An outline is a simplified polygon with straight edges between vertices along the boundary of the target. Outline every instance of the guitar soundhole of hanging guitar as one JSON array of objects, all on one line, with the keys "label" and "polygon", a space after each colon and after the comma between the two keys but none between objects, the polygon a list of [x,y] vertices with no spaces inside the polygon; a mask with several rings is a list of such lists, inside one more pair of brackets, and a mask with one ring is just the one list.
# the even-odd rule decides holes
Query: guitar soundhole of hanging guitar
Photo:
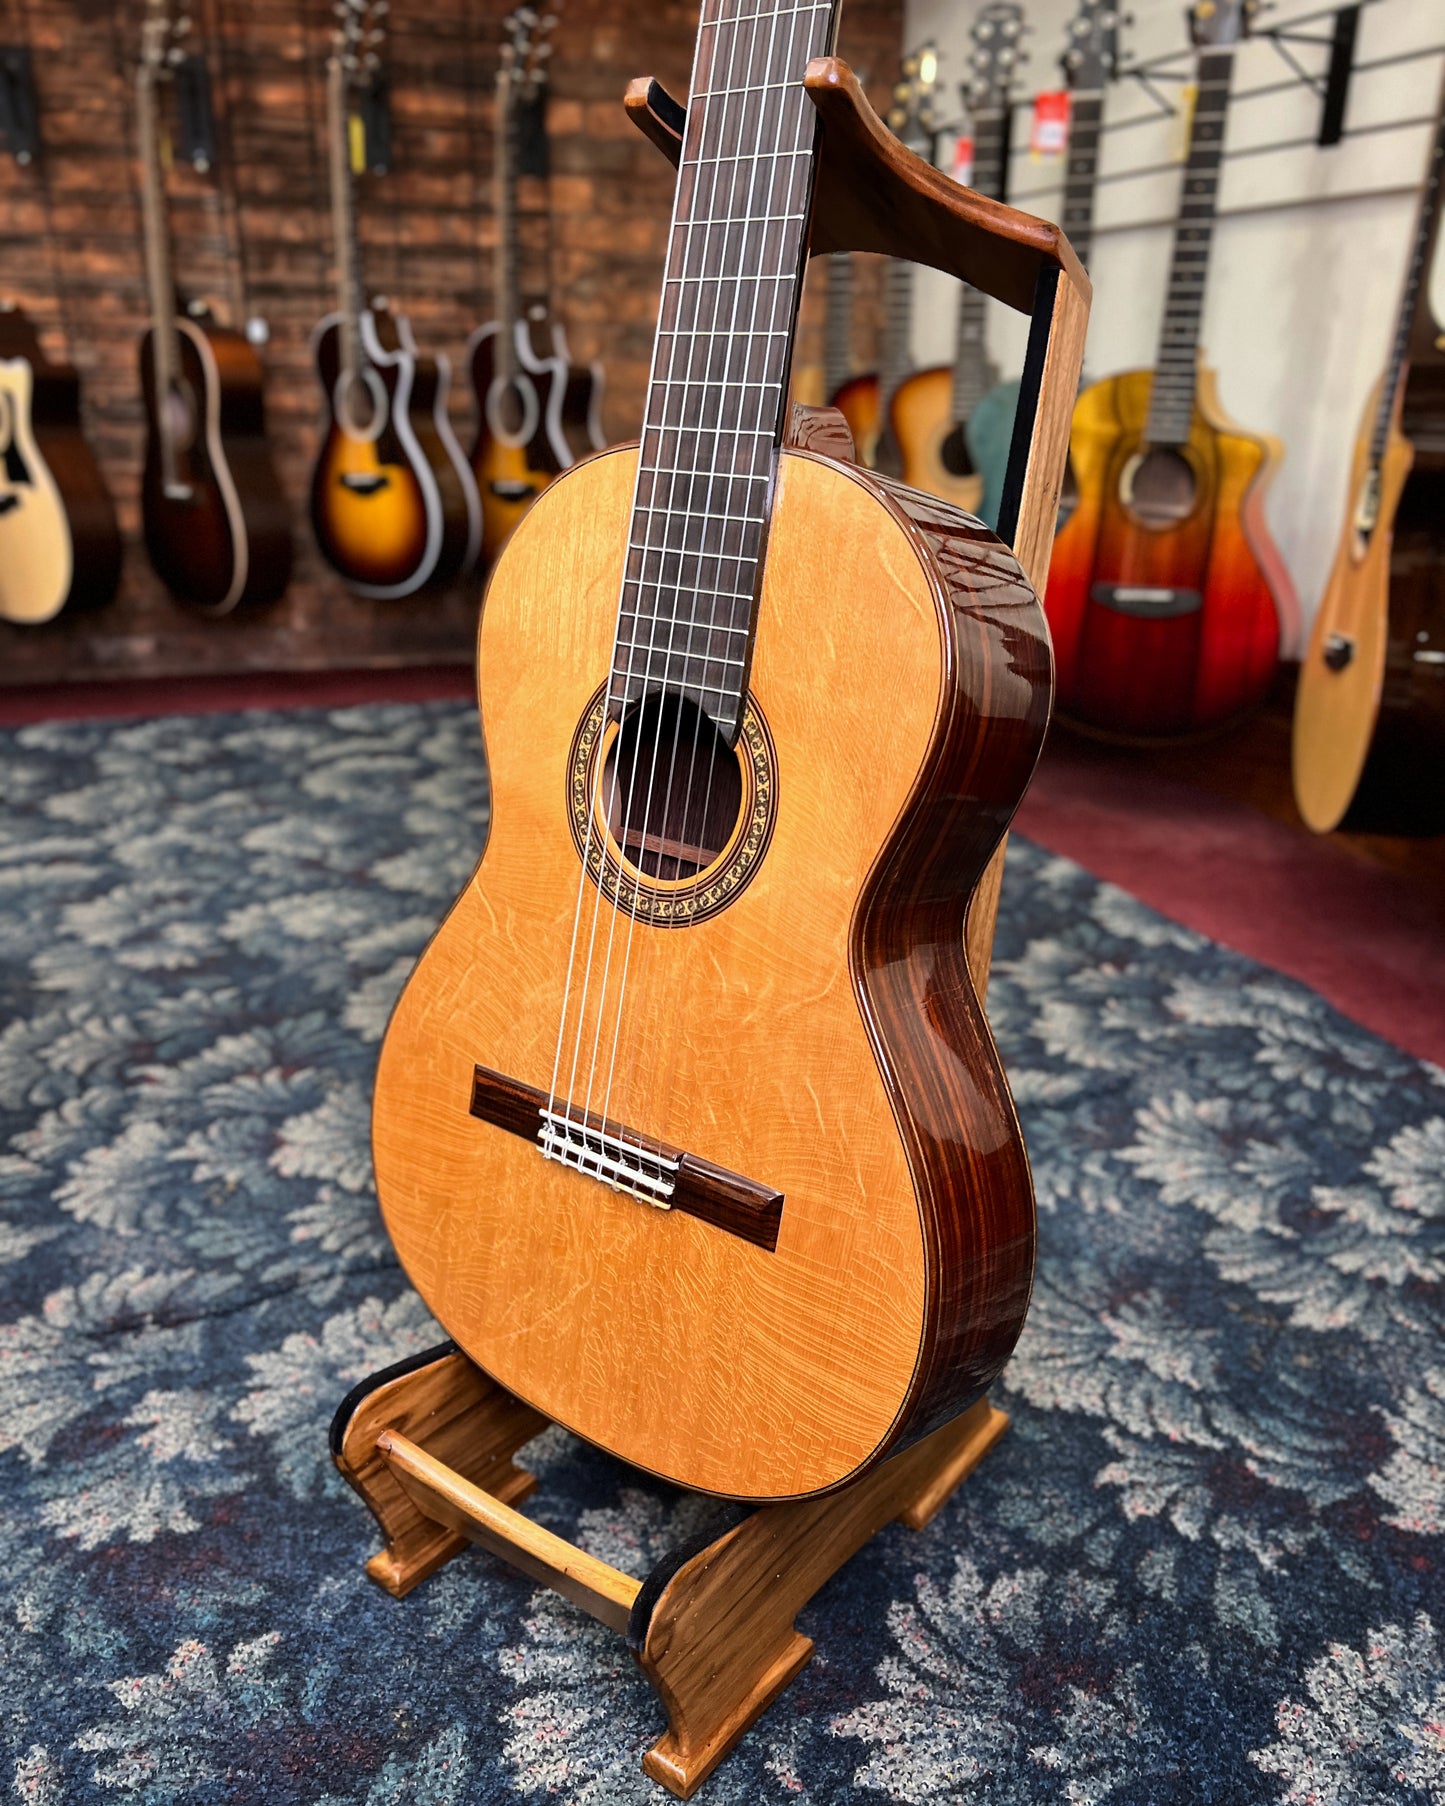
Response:
[{"label": "guitar soundhole of hanging guitar", "polygon": [[940,458],[945,470],[953,477],[963,479],[977,474],[976,466],[968,448],[964,425],[955,423],[943,440],[940,449]]},{"label": "guitar soundhole of hanging guitar", "polygon": [[1194,472],[1188,460],[1178,451],[1170,448],[1153,447],[1135,454],[1125,466],[1121,482],[1121,499],[1132,514],[1147,528],[1162,530],[1177,526],[1189,517],[1194,508],[1197,490]]},{"label": "guitar soundhole of hanging guitar", "polygon": [[610,748],[604,764],[602,806],[611,835],[628,863],[652,879],[676,882],[692,878],[717,862],[734,837],[743,801],[744,783],[738,757],[724,742],[707,716],[686,698],[667,693],[650,696],[629,712]]}]

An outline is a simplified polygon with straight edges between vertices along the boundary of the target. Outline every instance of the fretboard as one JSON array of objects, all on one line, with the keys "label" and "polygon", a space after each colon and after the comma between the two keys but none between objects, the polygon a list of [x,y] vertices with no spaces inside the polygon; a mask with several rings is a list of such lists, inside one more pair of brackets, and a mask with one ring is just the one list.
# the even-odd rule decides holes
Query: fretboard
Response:
[{"label": "fretboard", "polygon": [[851,252],[832,253],[827,259],[827,277],[825,331],[825,400],[830,401],[852,374],[853,264]]},{"label": "fretboard", "polygon": [[1418,312],[1429,303],[1423,292],[1438,235],[1445,189],[1445,88],[1442,88],[1442,100],[1420,200],[1402,297],[1372,433],[1370,462],[1377,466],[1384,455],[1401,380],[1416,330]]},{"label": "fretboard", "polygon": [[332,56],[327,67],[328,126],[333,234],[335,245],[342,372],[354,376],[362,363],[359,324],[364,302],[356,211],[355,187],[350,154],[349,87],[345,63],[339,51]]},{"label": "fretboard", "polygon": [[912,369],[913,266],[904,259],[890,259],[883,268],[883,318],[880,348],[878,401],[880,426],[874,457],[875,467],[889,475],[901,475],[902,454],[892,427],[892,404],[897,391]]},{"label": "fretboard", "polygon": [[175,449],[170,426],[171,410],[167,400],[179,381],[179,347],[176,320],[176,297],[165,195],[165,175],[160,143],[158,72],[152,64],[143,63],[137,77],[137,122],[142,168],[142,207],[145,255],[152,328],[154,402],[161,455],[163,483],[169,488],[177,482]]},{"label": "fretboard", "polygon": [[1201,54],[1197,70],[1197,93],[1172,256],[1160,342],[1154,373],[1146,432],[1148,443],[1163,446],[1184,444],[1188,440],[1194,409],[1198,350],[1208,264],[1215,220],[1225,121],[1233,60],[1232,48]]},{"label": "fretboard", "polygon": [[[959,292],[951,398],[953,421],[966,423],[974,409],[997,381],[997,371],[989,361],[986,348],[987,300],[983,293],[965,282]],[[992,200],[1002,197],[1005,182],[1009,113],[1006,105],[978,113],[975,120],[974,189]]]},{"label": "fretboard", "polygon": [[1087,269],[1091,255],[1103,97],[1099,91],[1075,92],[1072,99],[1064,188],[1064,202],[1061,225],[1080,263]]},{"label": "fretboard", "polygon": [[781,438],[793,329],[802,281],[817,135],[816,115],[801,81],[808,62],[832,47],[837,0],[703,0],[650,379],[609,696],[612,711],[662,686],[695,702],[729,741],[737,739],[746,691],[774,466]]},{"label": "fretboard", "polygon": [[505,66],[499,72],[496,85],[495,152],[495,207],[498,229],[495,269],[495,312],[500,329],[493,346],[498,375],[513,378],[517,373],[515,325],[518,317],[517,182],[517,121],[514,101],[515,85],[510,69]]}]

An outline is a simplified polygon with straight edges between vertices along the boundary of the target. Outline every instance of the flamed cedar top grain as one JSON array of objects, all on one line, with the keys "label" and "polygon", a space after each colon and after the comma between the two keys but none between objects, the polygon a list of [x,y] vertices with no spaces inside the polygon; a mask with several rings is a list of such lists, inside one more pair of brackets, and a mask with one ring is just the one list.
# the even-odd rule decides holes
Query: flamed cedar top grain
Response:
[{"label": "flamed cedar top grain", "polygon": [[[0,292],[29,310],[51,355],[69,355],[84,377],[87,430],[115,497],[128,546],[121,595],[104,615],[25,630],[0,624],[0,684],[125,675],[430,663],[471,657],[476,584],[403,605],[352,598],[317,558],[304,518],[319,410],[308,337],[333,295],[324,138],[324,64],[333,20],[326,0],[194,0],[195,46],[208,56],[222,157],[219,180],[176,165],[170,183],[177,274],[184,290],[266,318],[269,419],[278,472],[294,507],[297,565],[289,596],[264,615],[218,622],[191,617],[166,596],[138,544],[143,421],[135,362],[146,317],[132,94],[144,0],[0,0],[0,43],[30,43],[41,110],[43,166],[24,169],[0,154]],[[551,61],[552,275],[558,310],[578,359],[601,358],[608,374],[605,426],[614,439],[635,435],[640,417],[666,241],[673,172],[626,120],[620,100],[630,77],[650,72],[684,95],[699,11],[693,0],[565,0]],[[383,52],[391,82],[393,173],[362,181],[361,232],[369,285],[410,314],[423,350],[447,352],[458,371],[467,334],[491,312],[493,83],[506,5],[500,0],[394,0]],[[902,0],[845,0],[841,52],[872,77],[875,100],[885,104],[901,44]],[[524,260],[536,287],[545,248],[541,183],[524,183]],[[821,286],[805,308],[800,361],[818,360]],[[863,279],[856,346],[864,353],[877,290]],[[471,396],[455,386],[452,413],[465,445],[473,432]]]}]

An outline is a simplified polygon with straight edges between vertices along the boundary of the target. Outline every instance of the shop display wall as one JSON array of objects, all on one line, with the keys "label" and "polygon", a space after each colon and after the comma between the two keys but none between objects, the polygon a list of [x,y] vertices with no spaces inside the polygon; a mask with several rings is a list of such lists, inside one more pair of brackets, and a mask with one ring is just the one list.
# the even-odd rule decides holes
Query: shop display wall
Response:
[{"label": "shop display wall", "polygon": [[[138,488],[145,427],[135,359],[147,315],[132,95],[145,7],[140,0],[0,0],[0,44],[31,47],[43,154],[27,168],[0,151],[0,297],[21,303],[39,324],[47,352],[77,364],[84,384],[86,429],[117,503],[127,544],[121,593],[105,611],[28,628],[0,623],[0,685],[113,676],[456,662],[470,658],[477,580],[401,603],[354,598],[317,558],[305,513],[321,405],[307,344],[316,321],[334,305],[327,173],[323,71],[334,19],[325,0],[196,0],[192,48],[207,57],[219,139],[220,165],[205,176],[178,162],[169,178],[178,281],[189,295],[213,298],[233,317],[260,316],[270,329],[264,352],[271,442],[295,520],[296,572],[287,597],[266,612],[217,621],[191,614],[165,594],[139,544]],[[626,120],[620,98],[631,76],[650,72],[684,95],[697,19],[696,0],[566,0],[552,36],[550,127],[553,303],[579,360],[601,359],[608,379],[604,424],[611,439],[634,435],[639,423],[669,217],[672,171]],[[368,286],[410,314],[422,350],[449,354],[454,368],[452,414],[464,446],[471,444],[474,405],[460,367],[468,333],[491,315],[493,88],[507,7],[495,0],[395,0],[380,53],[390,82],[392,172],[362,179],[361,232]],[[885,105],[901,45],[902,0],[847,0],[840,50],[870,77],[874,101]],[[522,193],[525,264],[537,272],[544,247],[541,184],[530,182]],[[860,349],[876,314],[876,277],[864,273],[857,326]],[[810,301],[798,355],[805,362],[821,355]]]}]

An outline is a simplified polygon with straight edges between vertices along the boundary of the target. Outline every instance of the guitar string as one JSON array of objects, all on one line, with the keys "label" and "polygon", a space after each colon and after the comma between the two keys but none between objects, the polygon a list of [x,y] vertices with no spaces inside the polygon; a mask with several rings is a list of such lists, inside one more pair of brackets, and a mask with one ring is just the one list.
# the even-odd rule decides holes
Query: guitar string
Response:
[{"label": "guitar string", "polygon": [[[642,549],[643,567],[637,579],[639,604],[647,585],[646,562],[649,552],[670,553],[668,527],[674,516],[671,509],[678,480],[685,475],[691,488],[699,473],[686,473],[659,465],[653,472],[653,502],[648,514]],[[752,13],[733,20],[735,32],[727,54],[728,72],[720,88],[700,88],[695,77],[693,90],[701,104],[696,154],[690,161],[707,165],[717,160],[707,155],[709,131],[715,113],[719,115],[719,131],[726,122],[726,105],[715,110],[705,103],[713,98],[725,102],[738,92],[732,77],[738,50],[747,35],[736,27],[746,23],[756,23],[764,14]],[[675,377],[675,368],[681,329],[674,326],[673,347],[666,376],[661,383],[663,424],[654,430],[665,451],[665,434],[697,424],[687,420],[691,389],[702,387],[705,396],[707,385],[705,380]],[[704,250],[699,281],[706,279],[708,255],[714,228],[732,223],[731,216],[719,222],[714,204],[707,217],[700,221],[694,217],[685,224],[680,256],[682,277],[686,281],[692,266],[692,253],[700,226]],[[633,614],[633,629],[628,636],[626,677],[630,682],[640,644],[641,611],[639,607]],[[669,428],[665,423],[674,387],[682,394],[679,427]],[[649,627],[647,651],[649,655],[656,651],[658,619],[654,608]],[[657,478],[665,478],[668,484],[668,503],[666,507],[657,499],[661,493]],[[663,522],[662,543],[660,547],[653,544],[658,519]],[[599,1013],[606,1011],[607,988],[605,979],[599,1002]],[[714,72],[722,59],[716,57],[716,43],[708,46],[714,53],[711,65]],[[717,19],[704,22],[715,27],[725,22],[720,11]],[[686,531],[686,517],[695,517],[695,511],[691,507],[685,511],[684,536]],[[635,756],[632,783],[634,787],[637,766]],[[697,195],[695,191],[691,202],[696,207]],[[585,1015],[578,1030],[585,1028]],[[714,39],[721,35],[714,29]],[[574,1059],[581,1051],[574,1049]],[[672,622],[675,633],[676,615]],[[615,929],[615,913],[611,925]],[[771,24],[775,15],[768,15]]]},{"label": "guitar string", "polygon": [[[735,293],[727,356],[730,372],[735,348],[741,348],[745,373],[751,371],[757,356],[766,376],[768,349],[778,328],[779,301],[783,303],[789,323],[796,305],[800,261],[807,253],[801,241],[788,252],[792,226],[806,221],[813,160],[812,145],[804,147],[806,103],[800,72],[777,109],[774,122],[774,143],[756,159],[749,178],[751,195],[761,213],[770,220],[782,209],[780,222],[762,226],[759,253],[760,270],[754,286],[746,331],[740,338],[737,316],[742,297],[740,286]],[[750,429],[754,442],[769,439],[764,476],[770,503],[775,489],[776,461],[784,441],[787,403],[785,356],[771,422],[765,425],[762,415],[769,396],[766,390],[758,397],[758,416]],[[794,7],[783,61],[789,70],[797,70],[804,51],[813,54],[814,14],[834,14],[833,0],[816,0],[816,4]],[[684,799],[679,818],[684,827],[689,818],[696,770],[696,748],[701,719],[695,724],[693,761],[688,768]],[[715,774],[719,761],[709,757],[699,823],[704,830],[709,819]],[[681,976],[676,974],[656,1013],[660,1021],[676,1025],[679,1014],[667,1005],[680,986]],[[738,685],[739,726],[747,710],[747,687]],[[759,309],[763,306],[764,284],[770,290],[766,305],[767,327],[759,334]],[[756,177],[766,168],[767,195],[756,194]],[[784,177],[786,207],[777,200],[778,176]],[[764,565],[759,559],[754,572],[755,585],[761,586]],[[697,615],[697,599],[695,595],[689,629],[689,645]],[[661,1049],[652,1051],[654,1070],[662,1061]],[[825,27],[820,48],[826,49],[832,33]],[[670,815],[670,792],[663,811],[664,824]],[[769,44],[768,68],[777,67]],[[748,807],[746,783],[740,805]],[[757,481],[756,467],[744,481]],[[754,443],[755,462],[761,446]],[[733,511],[729,502],[723,512]]]},{"label": "guitar string", "polygon": [[[721,90],[712,87],[717,65],[711,64],[706,78],[709,86],[698,99],[704,110],[699,134],[691,201],[694,216],[701,203],[702,172],[708,162],[719,165],[729,123],[728,99],[736,92],[735,79],[739,50],[747,40],[751,57],[751,30],[760,14],[735,15],[725,53],[727,66]],[[648,766],[647,787],[640,827],[641,838],[630,900],[625,909],[628,923],[619,982],[607,1090],[610,1097],[636,921],[640,909],[647,830],[650,823],[658,760],[658,737],[654,735]],[[656,475],[653,483],[649,524],[661,517],[663,552],[669,552],[668,540],[675,524],[680,532],[678,588],[684,576],[689,522],[694,517],[692,505],[699,473],[673,469],[666,471],[668,498],[665,509],[659,509]],[[624,833],[621,851],[626,862],[626,824],[636,803],[642,742],[640,722],[656,654],[663,586],[660,582],[651,612],[643,675],[643,696],[638,700],[639,730],[633,743],[631,768],[623,794],[622,817]],[[609,981],[620,912],[616,907],[610,913],[606,953],[588,1079],[585,1110],[590,1111],[607,1005]],[[686,337],[688,373],[683,377],[679,428],[695,435],[703,420],[687,421],[691,389],[701,386],[696,409],[701,417],[709,405],[706,378],[699,384],[690,371],[698,341],[695,329]],[[702,223],[701,274],[706,276],[716,218],[717,183],[714,176]],[[680,595],[675,595],[669,611],[667,643],[662,652],[664,672],[670,670],[680,611]],[[721,269],[716,280],[714,299],[714,326],[719,315],[726,284]],[[686,292],[675,304],[674,345],[685,339],[680,321]],[[687,275],[692,248],[691,232],[697,221],[690,220],[682,257],[682,274]],[[676,482],[686,474],[687,507],[676,509]],[[730,218],[739,170],[733,165],[728,211]],[[717,158],[707,159],[709,129],[716,137]],[[635,649],[641,608],[634,610],[632,640]],[[626,865],[622,864],[619,893],[625,897]],[[671,397],[663,395],[664,418]],[[632,671],[632,656],[629,652],[629,688]],[[718,24],[722,23],[723,5],[719,5]],[[698,312],[704,304],[699,294],[696,304]],[[710,103],[715,95],[720,101],[715,109]],[[658,703],[658,720],[662,720],[662,703]],[[714,50],[722,33],[715,33]],[[704,342],[711,347],[711,336]]]},{"label": "guitar string", "polygon": [[[642,439],[634,484],[612,656],[594,762],[585,790],[586,827],[548,1107],[549,1118],[555,1119],[571,1005],[585,914],[586,890],[594,840],[598,840],[599,867],[577,1009],[577,1026],[563,1107],[570,1143],[573,1103],[600,916],[607,853],[597,825],[604,776],[606,727],[612,714],[615,687],[621,679],[620,703],[625,703],[636,636],[636,610],[630,646],[623,647],[623,622],[630,586],[635,582],[639,604],[655,516],[648,513],[643,548],[634,545],[640,493],[647,470],[650,407],[665,358],[669,378],[675,365],[680,340],[675,334],[667,339],[665,353],[666,291],[664,287],[648,380]],[[678,251],[679,225],[683,232],[683,265],[694,220],[684,218],[686,177],[691,159],[685,142],[674,193],[668,240],[668,269]],[[707,19],[707,0],[703,0],[691,80],[691,94],[696,95],[705,58],[711,55],[718,20]],[[707,116],[705,107],[697,116],[696,143],[701,147]],[[629,575],[636,554],[638,578]],[[585,1112],[580,1120],[585,1131]]]},{"label": "guitar string", "polygon": [[[725,215],[731,220],[739,204],[739,181],[742,183],[743,218],[757,210],[770,217],[777,203],[777,179],[782,172],[790,183],[792,168],[782,156],[782,139],[787,125],[785,104],[776,110],[773,123],[777,142],[770,146],[763,142],[764,108],[760,103],[756,148],[750,156],[726,155],[721,160],[732,164]],[[745,332],[740,329],[739,314],[744,304],[746,281],[741,271],[729,283],[728,272],[720,268],[714,282],[713,313],[707,338],[709,348],[719,337],[721,319],[731,285],[731,315],[724,336],[727,351],[717,390],[716,412],[724,413],[729,381],[732,380],[736,357],[741,353],[744,372],[750,372],[759,342],[754,335],[764,284],[771,283],[775,290],[778,283],[762,268],[753,273],[749,320]],[[719,421],[713,423],[710,470],[689,475],[690,492],[695,488],[699,475],[703,476],[704,494],[713,507],[720,487],[727,489],[728,499],[723,505],[723,514],[732,515],[734,507],[731,491],[739,481],[750,488],[757,480],[758,445],[747,448],[741,440],[748,432],[755,440],[761,436],[761,422],[755,422],[750,430],[742,426],[746,389],[738,396],[738,441],[732,446],[728,474],[719,484],[719,467],[726,432]],[[716,553],[708,550],[704,544],[695,555],[693,593],[684,638],[684,677],[699,626],[700,580],[709,562],[737,562],[726,550],[728,527],[723,525],[722,546]],[[606,1098],[610,1101],[643,877],[639,865],[618,1000]],[[746,22],[753,27],[748,59],[754,72],[766,75],[776,66],[777,32],[781,9],[773,9],[768,28],[768,41],[758,69],[759,33],[756,31],[761,15],[752,15]],[[694,717],[692,751],[686,761],[687,773],[679,834],[686,832],[703,722],[703,711],[697,710]],[[665,838],[676,777],[678,737],[674,736],[660,818],[660,835]],[[668,1008],[668,988],[675,996],[678,981],[665,989],[654,1005],[655,1027],[677,1024],[676,1013]],[[640,1040],[634,1037],[629,1056],[628,1092],[637,1096],[631,1076],[638,1059]],[[735,120],[739,149],[748,133],[746,101]],[[796,55],[793,33],[802,9],[792,15],[786,54],[790,67]],[[766,261],[766,243],[771,228],[764,225],[759,253],[760,264]],[[662,1048],[654,1045],[649,1048],[654,1072],[662,1060]],[[651,822],[652,777],[644,811],[644,827]],[[714,762],[709,760],[707,795],[710,800]],[[704,667],[716,661],[707,652],[697,657]],[[759,195],[759,178],[766,173],[767,195]],[[750,466],[740,477],[737,466],[747,457]],[[706,413],[707,389],[701,395],[699,412]],[[725,128],[719,132],[723,145],[732,142]],[[740,715],[746,703],[745,692],[737,700]],[[713,210],[716,211],[717,179],[712,190]],[[707,629],[707,644],[713,644],[712,626]],[[760,413],[767,394],[757,397]],[[741,228],[744,248],[749,227]],[[776,294],[769,309],[770,320],[775,310]],[[703,827],[705,825],[708,802],[704,802]],[[715,626],[716,606],[709,608]],[[721,570],[713,587],[721,587]],[[684,541],[687,535],[687,516],[683,525]],[[662,1138],[658,1137],[657,1152],[661,1153]],[[740,550],[745,527],[738,535]],[[674,609],[674,625],[681,609]],[[650,1085],[642,1094],[651,1095]]]}]

